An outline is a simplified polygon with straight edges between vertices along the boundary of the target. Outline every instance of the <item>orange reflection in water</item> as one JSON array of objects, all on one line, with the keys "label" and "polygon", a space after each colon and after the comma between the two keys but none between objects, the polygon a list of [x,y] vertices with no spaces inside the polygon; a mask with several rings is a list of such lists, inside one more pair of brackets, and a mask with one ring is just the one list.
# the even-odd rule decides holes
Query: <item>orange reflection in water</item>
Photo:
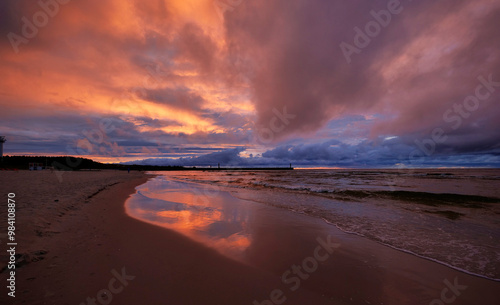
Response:
[{"label": "orange reflection in water", "polygon": [[209,225],[213,223],[222,219],[222,213],[219,211],[211,212],[213,213],[201,212],[195,213],[186,209],[185,211],[163,211],[157,212],[157,215],[164,219],[168,223],[167,227],[179,231],[205,230]]},{"label": "orange reflection in water", "polygon": [[167,182],[158,177],[138,188],[138,192],[126,201],[126,210],[129,215],[140,220],[169,229],[174,230],[196,241],[216,249],[221,253],[234,259],[243,260],[244,253],[250,246],[252,242],[251,235],[248,229],[247,212],[244,207],[240,207],[219,195],[210,196],[209,200],[202,198],[189,186],[178,183]]}]

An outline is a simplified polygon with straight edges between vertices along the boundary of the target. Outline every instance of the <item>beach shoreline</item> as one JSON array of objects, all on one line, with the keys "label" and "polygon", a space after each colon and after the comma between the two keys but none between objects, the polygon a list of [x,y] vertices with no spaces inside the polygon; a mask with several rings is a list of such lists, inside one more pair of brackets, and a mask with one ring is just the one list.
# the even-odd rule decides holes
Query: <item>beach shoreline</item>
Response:
[{"label": "beach shoreline", "polygon": [[[46,213],[29,215],[22,213],[29,208],[21,205],[18,219],[21,248],[26,260],[32,260],[16,269],[17,291],[15,300],[6,297],[7,291],[4,287],[1,292],[0,300],[6,304],[266,304],[265,300],[284,301],[283,304],[366,304],[367,299],[385,301],[384,304],[428,304],[440,298],[446,282],[453,284],[458,276],[458,283],[468,286],[453,304],[470,304],[480,300],[482,303],[493,304],[499,300],[498,283],[467,275],[437,264],[371,242],[365,242],[362,238],[332,231],[316,231],[315,222],[312,227],[315,230],[295,226],[308,217],[279,209],[266,208],[269,213],[270,231],[255,239],[253,253],[262,263],[259,265],[244,264],[230,259],[211,248],[193,241],[182,234],[132,218],[126,214],[124,202],[135,192],[135,188],[154,176],[131,172],[129,176],[126,172],[69,173],[66,184],[62,186],[77,201],[65,207],[65,201],[72,202],[71,196],[61,197],[61,193],[36,194],[36,189],[19,185],[15,190],[20,201],[35,191],[34,198],[38,198],[40,206]],[[341,248],[332,253],[331,259],[318,264],[318,270],[309,279],[302,281],[300,289],[292,292],[280,277],[294,264],[301,264],[318,246],[317,237],[326,240],[331,232]],[[26,184],[33,175],[28,172],[0,174],[8,189],[9,183],[16,183],[10,175],[22,174]],[[28,223],[44,217],[44,222],[52,223],[45,228],[33,226],[34,233],[27,234]],[[432,274],[426,276],[415,274],[415,268]],[[63,206],[51,206],[57,196]],[[284,220],[274,224],[272,218],[278,215]],[[91,181],[98,181],[92,187],[81,189]],[[4,283],[7,273],[0,273],[0,279]],[[80,184],[71,182],[73,174]],[[49,185],[54,181],[39,182]],[[421,297],[420,299],[412,299],[412,295]],[[59,216],[62,210],[67,214]]]},{"label": "beach shoreline", "polygon": [[[7,289],[2,286],[0,299],[12,304],[63,304],[76,303],[76,300],[69,300],[72,285],[76,287],[74,270],[85,257],[83,248],[92,248],[104,243],[106,239],[98,233],[106,230],[95,225],[96,219],[104,220],[113,202],[100,199],[103,194],[113,193],[118,201],[124,201],[129,194],[133,193],[135,186],[146,182],[150,176],[140,172],[131,172],[103,170],[104,171],[74,172],[29,171],[1,172],[0,177],[5,192],[16,194],[16,239],[17,243],[16,278],[16,298],[7,297]],[[6,220],[0,224],[1,234],[6,232]],[[6,206],[2,203],[1,219],[5,219]],[[2,266],[8,258],[3,250],[1,254]],[[0,275],[2,282],[7,278],[7,273],[5,269]],[[2,249],[7,239],[2,238]],[[82,286],[87,285],[82,281]]]},{"label": "beach shoreline", "polygon": [[[279,283],[273,275],[231,260],[208,248],[172,231],[157,227],[132,218],[125,213],[124,202],[135,191],[135,187],[147,181],[151,176],[133,172],[131,177],[110,186],[96,194],[88,193],[81,198],[92,197],[85,205],[83,200],[73,214],[64,216],[61,221],[49,228],[55,234],[45,234],[32,241],[33,236],[21,236],[20,249],[26,262],[16,268],[16,298],[7,297],[8,290],[3,286],[0,297],[2,304],[87,304],[112,302],[116,304],[222,304],[251,304],[254,299],[265,299],[269,293],[269,288]],[[304,290],[293,298],[298,302],[314,301],[318,304],[327,304],[322,298]],[[28,172],[9,172],[8,175],[32,175]],[[40,201],[53,201],[54,196],[39,197]],[[28,221],[27,217],[18,217],[19,226]],[[6,282],[7,272],[0,275],[1,282]],[[4,174],[0,179],[7,181],[11,179]],[[17,187],[18,200],[22,191]],[[47,222],[56,220],[46,217]]]},{"label": "beach shoreline", "polygon": [[459,170],[461,171],[442,170],[420,171],[411,176],[395,177],[396,171],[351,170],[338,170],[308,171],[304,170],[288,173],[271,172],[265,173],[229,173],[216,175],[209,173],[169,173],[168,176],[178,181],[201,183],[210,188],[225,188],[239,198],[253,201],[322,219],[344,232],[356,234],[390,247],[450,266],[460,271],[497,281],[500,277],[500,267],[497,256],[500,233],[498,222],[500,195],[498,191],[498,171]]}]

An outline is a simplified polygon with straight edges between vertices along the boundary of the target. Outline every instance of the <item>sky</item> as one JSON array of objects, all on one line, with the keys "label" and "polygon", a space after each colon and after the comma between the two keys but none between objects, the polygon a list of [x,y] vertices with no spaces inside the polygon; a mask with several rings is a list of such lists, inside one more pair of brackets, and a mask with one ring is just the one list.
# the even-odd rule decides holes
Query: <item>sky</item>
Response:
[{"label": "sky", "polygon": [[227,166],[260,166],[279,165],[349,167],[413,167],[500,166],[500,2],[496,0],[461,1],[457,0],[383,0],[148,0],[144,1],[94,0],[2,0],[0,6],[0,135],[5,136],[4,155],[68,155],[85,157],[104,162],[128,162],[142,164],[203,166],[221,164]]}]

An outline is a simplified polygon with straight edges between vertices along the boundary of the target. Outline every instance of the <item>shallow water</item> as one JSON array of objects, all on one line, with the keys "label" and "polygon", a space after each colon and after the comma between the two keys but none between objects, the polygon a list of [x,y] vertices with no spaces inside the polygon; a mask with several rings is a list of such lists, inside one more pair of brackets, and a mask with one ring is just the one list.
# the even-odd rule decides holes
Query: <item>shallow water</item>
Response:
[{"label": "shallow water", "polygon": [[208,197],[199,196],[194,188],[186,183],[165,180],[164,177],[158,177],[137,188],[137,193],[130,198],[126,204],[127,213],[137,218],[181,233],[197,241],[215,248],[224,254],[236,259],[243,260],[243,254],[251,242],[251,233],[246,225],[251,217],[254,206],[248,204],[243,200],[236,199],[227,194],[219,194],[217,200],[212,200]]},{"label": "shallow water", "polygon": [[[155,224],[174,229],[199,241],[215,247],[220,251],[234,257],[243,259],[245,253],[252,241],[251,229],[248,225],[250,219],[256,215],[255,210],[259,208],[254,202],[320,218],[346,232],[356,234],[403,251],[436,261],[460,270],[492,279],[500,279],[500,176],[498,170],[420,170],[409,172],[393,170],[380,171],[346,170],[322,170],[215,172],[190,171],[186,172],[167,172],[138,188],[138,192],[126,203],[129,213]],[[190,187],[185,184],[195,182],[202,187]]]}]

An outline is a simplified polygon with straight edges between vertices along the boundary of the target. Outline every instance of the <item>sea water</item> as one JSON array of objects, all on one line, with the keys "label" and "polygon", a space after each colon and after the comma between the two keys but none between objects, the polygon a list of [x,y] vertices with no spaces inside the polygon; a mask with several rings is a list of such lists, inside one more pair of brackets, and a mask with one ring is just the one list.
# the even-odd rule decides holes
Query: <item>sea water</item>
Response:
[{"label": "sea water", "polygon": [[[234,197],[240,199],[239,205],[249,202],[275,207],[321,219],[345,232],[362,236],[393,248],[426,258],[465,272],[500,281],[500,171],[495,169],[397,169],[391,170],[305,169],[289,171],[199,171],[155,172],[160,175],[139,188],[137,194],[129,200],[128,207],[135,216],[183,232],[187,235],[224,223],[225,238],[217,238],[218,247],[230,251],[244,251],[250,243],[244,227],[250,214],[246,209],[235,209]],[[233,198],[218,197],[220,202],[215,203],[211,200],[217,193],[228,193]],[[193,183],[200,186],[194,191],[179,186]],[[233,216],[233,221],[214,221]],[[222,228],[218,228],[219,236]]]}]

